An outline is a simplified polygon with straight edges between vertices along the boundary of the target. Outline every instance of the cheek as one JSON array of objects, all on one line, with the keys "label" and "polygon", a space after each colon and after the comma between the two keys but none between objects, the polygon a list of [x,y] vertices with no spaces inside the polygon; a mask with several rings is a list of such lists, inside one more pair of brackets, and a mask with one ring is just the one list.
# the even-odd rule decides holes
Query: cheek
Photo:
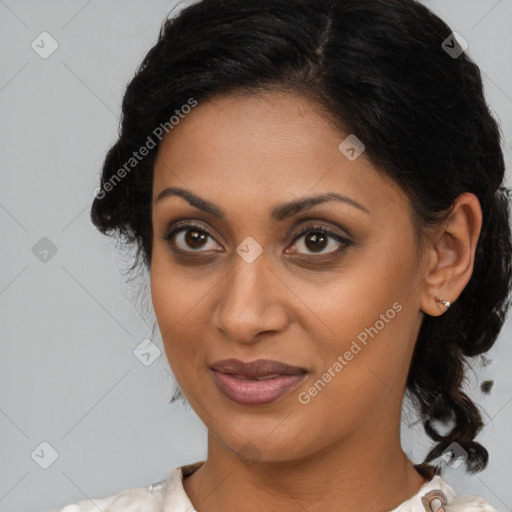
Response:
[{"label": "cheek", "polygon": [[158,251],[154,251],[152,258],[151,272],[150,277],[152,302],[156,317],[162,336],[165,342],[165,335],[172,325],[176,323],[180,317],[184,312],[183,306],[178,294],[176,293],[177,285],[176,279],[166,270],[166,266],[163,259],[158,253]]},{"label": "cheek", "polygon": [[151,287],[151,296],[155,314],[163,336],[174,326],[178,327],[194,309],[201,300],[201,286],[191,286],[191,276],[195,275],[193,269],[180,267],[173,262],[172,257],[163,245],[159,244],[153,249],[150,279]]},{"label": "cheek", "polygon": [[[309,330],[309,338],[314,341],[315,380],[329,381],[329,393],[321,392],[326,395],[335,394],[330,397],[336,404],[335,393],[347,400],[364,399],[363,395],[381,394],[386,391],[386,386],[401,386],[407,372],[408,363],[414,344],[418,318],[410,299],[415,275],[415,251],[407,249],[398,252],[389,250],[385,245],[365,250],[356,263],[312,295],[310,288],[308,297],[310,309],[302,318],[302,323]],[[305,289],[296,293],[307,293]],[[393,384],[397,376],[401,377]]]},{"label": "cheek", "polygon": [[371,328],[377,322],[379,332],[389,331],[391,326],[396,327],[395,317],[404,316],[397,313],[396,308],[401,309],[409,300],[416,273],[416,262],[413,251],[405,250],[401,252],[389,250],[388,244],[374,243],[369,247],[353,250],[349,257],[343,262],[343,269],[339,272],[333,272],[319,284],[318,279],[313,286],[310,280],[296,278],[293,283],[294,293],[299,297],[307,298],[304,302],[306,306],[301,320],[311,331],[311,338],[315,339],[313,328],[320,329],[316,337],[324,335],[329,339],[338,341],[327,344],[339,348],[339,344],[354,339],[361,333],[363,339],[365,330]]},{"label": "cheek", "polygon": [[339,433],[352,431],[362,420],[379,409],[380,404],[386,401],[389,407],[399,407],[414,344],[415,334],[412,324],[414,312],[396,301],[387,308],[375,308],[375,315],[370,311],[361,312],[357,322],[348,312],[344,313],[342,321],[338,324],[336,333],[326,338],[316,346],[316,362],[312,376],[295,397],[303,411],[301,417],[316,418],[313,422],[309,419],[312,429],[316,428],[335,438]]},{"label": "cheek", "polygon": [[153,252],[150,278],[152,303],[166,353],[171,365],[175,356],[179,356],[180,351],[188,345],[179,342],[183,339],[183,329],[185,325],[190,325],[188,318],[193,303],[192,291],[185,288],[177,272],[172,272],[169,263],[169,257],[162,253],[160,249]]},{"label": "cheek", "polygon": [[152,302],[167,358],[175,376],[186,387],[187,379],[195,373],[183,370],[205,366],[204,349],[209,333],[208,323],[211,317],[206,310],[208,305],[208,293],[214,287],[215,283],[208,279],[197,279],[194,285],[194,270],[190,268],[180,268],[171,262],[169,255],[157,250],[153,254],[150,279]]}]

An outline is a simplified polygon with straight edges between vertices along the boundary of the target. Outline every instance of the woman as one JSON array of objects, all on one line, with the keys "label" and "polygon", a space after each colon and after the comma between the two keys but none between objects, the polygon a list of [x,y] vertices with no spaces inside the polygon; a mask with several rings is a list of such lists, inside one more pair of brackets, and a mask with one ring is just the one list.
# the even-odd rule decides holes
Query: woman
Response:
[{"label": "woman", "polygon": [[[116,511],[307,511],[360,509],[367,512],[495,510],[483,497],[456,494],[440,475],[442,466],[463,463],[473,473],[487,465],[488,453],[475,439],[484,424],[476,406],[462,390],[466,358],[487,353],[500,332],[508,307],[511,285],[511,233],[499,129],[485,102],[478,68],[464,52],[464,42],[427,8],[412,0],[202,0],[164,23],[158,43],[150,50],[124,96],[121,135],[106,157],[100,188],[92,207],[92,221],[102,233],[117,235],[138,249],[135,265],[149,270],[153,305],[169,363],[184,396],[208,428],[208,458],[173,470],[166,481],[62,509]],[[405,393],[412,398],[434,445],[421,465],[408,459],[400,444],[400,416]]]}]

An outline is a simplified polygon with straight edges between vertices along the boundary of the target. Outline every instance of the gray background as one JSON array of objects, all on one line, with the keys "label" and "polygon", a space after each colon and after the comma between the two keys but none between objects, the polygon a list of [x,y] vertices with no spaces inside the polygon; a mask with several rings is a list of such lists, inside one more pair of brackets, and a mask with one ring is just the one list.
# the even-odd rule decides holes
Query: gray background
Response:
[{"label": "gray background", "polygon": [[[163,480],[173,467],[205,458],[205,429],[193,412],[179,402],[170,404],[174,384],[164,352],[148,367],[135,357],[132,349],[151,336],[152,311],[137,290],[142,280],[126,286],[122,273],[130,261],[128,255],[115,250],[114,241],[95,232],[88,215],[104,154],[115,140],[123,91],[144,55],[156,41],[160,25],[175,3],[161,0],[64,1],[0,0],[0,29],[2,64],[0,71],[0,143],[1,153],[0,224],[2,231],[0,302],[2,334],[0,365],[0,511],[39,511]],[[449,470],[444,477],[459,491],[484,495],[498,510],[512,510],[511,461],[512,390],[510,341],[512,326],[509,319],[492,353],[493,362],[470,379],[469,393],[482,404],[486,426],[480,438],[492,455],[487,469],[476,476],[466,475],[462,468]],[[512,0],[438,0],[425,2],[469,42],[468,52],[482,68],[488,100],[502,124],[509,172],[511,167],[512,116]],[[416,425],[405,424],[403,445],[417,463],[427,451],[428,442]],[[51,56],[43,60],[30,45],[44,30],[50,33],[60,46]],[[476,384],[483,378],[496,380],[491,396],[482,396]],[[46,440],[59,455],[46,470],[39,466],[51,462],[51,449],[39,446]],[[42,252],[48,245],[47,236],[58,252]],[[414,416],[404,408],[405,420],[414,424]],[[153,342],[161,349],[161,339],[153,335]],[[148,311],[144,321],[137,308]]]}]

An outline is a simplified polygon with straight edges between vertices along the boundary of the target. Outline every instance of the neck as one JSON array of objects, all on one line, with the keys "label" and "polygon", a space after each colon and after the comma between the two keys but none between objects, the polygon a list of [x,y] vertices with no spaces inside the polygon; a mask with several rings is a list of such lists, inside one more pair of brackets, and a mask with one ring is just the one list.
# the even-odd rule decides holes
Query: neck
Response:
[{"label": "neck", "polygon": [[183,481],[185,490],[197,510],[208,512],[217,512],[229,510],[294,512],[298,510],[313,512],[342,509],[346,510],[361,509],[367,512],[389,512],[416,493],[425,481],[406,457],[401,447],[399,432],[399,420],[392,430],[385,422],[385,417],[389,418],[389,409],[385,415],[386,406],[393,406],[388,403],[379,409],[383,412],[372,417],[340,442],[326,446],[322,451],[299,460],[282,462],[258,461],[254,464],[246,463],[228,450],[209,432],[208,439],[208,456],[204,465]]}]

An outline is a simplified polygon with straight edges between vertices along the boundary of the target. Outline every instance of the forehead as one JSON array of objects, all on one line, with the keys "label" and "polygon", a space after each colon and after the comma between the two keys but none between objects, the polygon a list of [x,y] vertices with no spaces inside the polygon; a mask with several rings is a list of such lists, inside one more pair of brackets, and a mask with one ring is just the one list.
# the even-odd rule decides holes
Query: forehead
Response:
[{"label": "forehead", "polygon": [[248,200],[266,204],[323,192],[335,191],[351,197],[362,204],[375,205],[390,201],[398,207],[406,198],[397,184],[373,166],[363,153],[354,160],[349,160],[338,146],[350,135],[335,128],[315,103],[295,94],[268,93],[256,95],[219,97],[199,104],[188,114],[161,141],[154,169],[154,198],[166,187],[177,186],[192,190],[198,195],[234,204],[238,201],[242,211]]}]

